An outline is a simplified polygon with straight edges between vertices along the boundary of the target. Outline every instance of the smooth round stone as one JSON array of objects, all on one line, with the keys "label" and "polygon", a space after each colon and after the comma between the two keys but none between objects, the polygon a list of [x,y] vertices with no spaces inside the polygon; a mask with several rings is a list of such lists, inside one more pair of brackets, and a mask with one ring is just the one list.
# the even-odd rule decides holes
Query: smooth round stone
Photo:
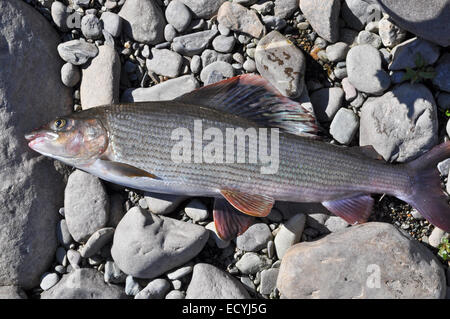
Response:
[{"label": "smooth round stone", "polygon": [[175,51],[183,55],[191,56],[199,54],[206,49],[212,40],[216,35],[218,31],[216,30],[206,30],[180,36],[178,36],[173,39],[172,48]]},{"label": "smooth round stone", "polygon": [[80,251],[81,256],[85,258],[91,257],[101,250],[100,249],[112,240],[114,233],[114,228],[110,227],[106,227],[108,228],[103,228],[98,230],[91,235],[86,243]]},{"label": "smooth round stone", "polygon": [[336,141],[337,141],[341,144],[347,145],[352,141],[359,127],[359,118],[352,110],[341,108],[336,114],[330,126],[330,133]]},{"label": "smooth round stone", "polygon": [[271,260],[264,256],[259,255],[253,252],[246,252],[240,259],[236,264],[236,266],[242,274],[255,274],[263,269],[270,267],[271,263]]},{"label": "smooth round stone", "polygon": [[301,213],[293,216],[285,223],[281,227],[276,236],[274,241],[276,253],[279,259],[282,259],[284,255],[289,248],[296,243],[300,241],[302,235],[306,220],[306,215]]},{"label": "smooth round stone", "polygon": [[230,34],[231,30],[227,27],[219,23],[218,26],[218,31],[219,31],[221,35],[226,36],[228,36]]},{"label": "smooth round stone", "polygon": [[74,269],[79,268],[79,265],[81,261],[81,256],[79,252],[72,249],[69,249],[67,252],[67,258],[70,264]]},{"label": "smooth round stone", "polygon": [[73,87],[79,82],[81,78],[81,74],[79,69],[74,65],[70,63],[66,63],[62,66],[61,71],[61,80],[64,85],[68,87]]},{"label": "smooth round stone", "polygon": [[245,60],[244,61],[244,56],[240,53],[237,52],[232,55],[233,60],[237,62],[238,63],[243,64]]},{"label": "smooth round stone", "polygon": [[88,39],[97,39],[101,37],[102,33],[102,28],[99,19],[94,15],[92,14],[88,14],[84,16],[83,17],[81,21],[81,30],[84,36]]},{"label": "smooth round stone", "polygon": [[186,30],[190,23],[192,18],[189,10],[181,1],[175,0],[169,3],[166,9],[165,14],[166,19],[168,23],[174,27],[178,32],[182,32]]},{"label": "smooth round stone", "polygon": [[223,77],[228,78],[233,77],[234,75],[234,70],[231,64],[221,61],[217,61],[210,64],[203,68],[200,74],[200,78],[202,82],[206,83],[210,75],[213,71],[220,73]]},{"label": "smooth round stone", "polygon": [[272,234],[269,227],[264,223],[258,223],[249,227],[243,234],[239,235],[236,239],[236,247],[244,251],[248,251],[255,252],[260,250],[266,247],[268,242],[272,239]]},{"label": "smooth round stone", "polygon": [[58,45],[57,49],[60,56],[63,60],[72,64],[77,65],[81,65],[87,62],[91,58],[95,57],[98,53],[98,49],[96,45],[80,40],[70,40],[72,41],[65,42]]},{"label": "smooth round stone", "polygon": [[107,283],[121,283],[125,282],[127,275],[122,272],[116,264],[112,261],[108,261],[105,263],[104,280]]},{"label": "smooth round stone", "polygon": [[441,243],[441,239],[445,236],[445,231],[437,227],[435,227],[431,233],[431,234],[429,237],[429,242],[430,246],[435,247],[433,248],[438,248]]},{"label": "smooth round stone", "polygon": [[135,296],[139,293],[141,289],[139,283],[130,275],[129,274],[126,278],[125,285],[125,291],[126,295],[131,296]]},{"label": "smooth round stone", "polygon": [[382,42],[380,37],[377,34],[369,32],[369,31],[364,30],[359,33],[357,38],[357,42],[359,45],[368,44],[376,48],[376,49],[380,48]]},{"label": "smooth round stone", "polygon": [[357,91],[355,87],[350,83],[347,77],[343,79],[342,80],[341,85],[342,83],[342,88],[345,94],[345,100],[348,101],[353,101],[357,96]]},{"label": "smooth round stone", "polygon": [[426,65],[430,65],[435,63],[438,59],[440,54],[440,50],[439,46],[422,39],[416,37],[403,42],[394,47],[392,51],[392,61],[389,66],[389,70],[402,70],[408,68],[416,68],[415,62],[419,53],[422,56]]},{"label": "smooth round stone", "polygon": [[195,222],[203,221],[204,220],[208,218],[209,214],[206,205],[202,202],[200,200],[194,199],[193,201],[189,202],[185,208],[185,211],[188,216]]},{"label": "smooth round stone", "polygon": [[145,197],[150,211],[155,214],[163,215],[172,213],[187,197],[167,194],[148,193]]},{"label": "smooth round stone", "polygon": [[197,74],[201,71],[201,62],[202,64],[201,57],[198,55],[194,55],[191,60],[190,64],[190,68],[192,73]]},{"label": "smooth round stone", "polygon": [[165,40],[169,42],[173,41],[173,40],[178,34],[176,30],[172,25],[168,24],[167,24],[164,29],[164,36]]},{"label": "smooth round stone", "polygon": [[383,17],[378,24],[378,32],[382,41],[383,45],[388,48],[392,48],[397,45],[401,43],[406,37],[406,32],[404,31],[393,23],[387,17]]},{"label": "smooth round stone", "polygon": [[269,295],[276,287],[277,278],[278,278],[279,269],[275,268],[270,268],[272,269],[266,269],[261,272],[261,280],[259,288],[259,292],[262,294]]},{"label": "smooth round stone", "polygon": [[67,12],[67,8],[62,2],[58,1],[54,1],[51,5],[51,15],[54,22],[59,29],[64,32],[68,31],[67,20],[69,13]]},{"label": "smooth round stone", "polygon": [[40,288],[45,291],[48,290],[57,284],[59,280],[59,277],[57,273],[46,273],[42,276],[40,284]]},{"label": "smooth round stone", "polygon": [[349,49],[349,47],[346,43],[342,42],[337,42],[337,43],[327,46],[326,50],[326,54],[329,61],[334,62],[344,61],[346,56]]},{"label": "smooth round stone", "polygon": [[103,24],[103,29],[105,30],[114,37],[119,37],[121,33],[122,29],[122,20],[120,16],[119,15],[112,12],[107,11],[102,13],[100,20]]},{"label": "smooth round stone", "polygon": [[213,49],[219,52],[226,53],[228,53],[232,51],[234,47],[235,43],[235,38],[232,36],[228,36],[218,35],[212,42]]},{"label": "smooth round stone", "polygon": [[180,73],[183,60],[182,56],[177,53],[167,49],[160,49],[153,48],[151,51],[151,58],[147,59],[146,62],[147,69],[152,71],[159,75],[166,76],[172,78],[177,77]]},{"label": "smooth round stone", "polygon": [[243,64],[243,66],[244,70],[251,73],[256,71],[256,65],[255,61],[249,58],[247,58]]},{"label": "smooth round stone", "polygon": [[170,283],[165,279],[158,278],[153,280],[149,282],[147,286],[142,289],[139,293],[135,295],[135,299],[163,299],[166,294],[170,289]]},{"label": "smooth round stone", "polygon": [[57,238],[60,244],[67,248],[68,248],[73,241],[72,236],[71,236],[66,223],[65,219],[61,219],[57,224],[56,232]]},{"label": "smooth round stone", "polygon": [[177,280],[182,278],[186,276],[192,272],[193,268],[192,264],[187,266],[184,266],[171,271],[167,273],[166,274],[167,278],[171,280]]}]

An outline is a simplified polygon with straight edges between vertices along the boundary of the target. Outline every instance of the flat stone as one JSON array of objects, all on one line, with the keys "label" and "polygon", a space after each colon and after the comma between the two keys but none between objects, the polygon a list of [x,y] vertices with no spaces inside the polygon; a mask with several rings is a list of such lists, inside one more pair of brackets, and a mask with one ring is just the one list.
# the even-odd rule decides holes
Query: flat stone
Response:
[{"label": "flat stone", "polygon": [[270,228],[264,223],[256,223],[249,227],[243,234],[239,235],[236,239],[236,245],[240,250],[247,251],[255,252],[267,247],[267,243],[272,239],[272,234]]},{"label": "flat stone", "polygon": [[392,52],[392,61],[389,65],[389,70],[400,70],[408,68],[416,68],[416,63],[417,55],[420,54],[424,60],[426,65],[430,65],[436,62],[439,57],[440,52],[439,47],[425,40],[418,38],[413,38],[406,41],[395,46]]},{"label": "flat stone", "polygon": [[178,32],[184,32],[191,22],[192,17],[190,12],[188,8],[183,2],[176,0],[170,2],[167,7],[165,12],[165,16],[168,23],[172,25]]},{"label": "flat stone", "polygon": [[378,31],[381,39],[384,46],[388,48],[392,48],[404,41],[406,37],[406,32],[402,29],[397,26],[387,17],[383,17],[378,24]]},{"label": "flat stone", "polygon": [[248,299],[250,297],[247,291],[238,280],[225,272],[211,265],[203,263],[199,263],[194,266],[191,282],[190,282],[186,292],[186,299]]},{"label": "flat stone", "polygon": [[234,76],[234,71],[233,67],[229,63],[221,61],[217,61],[209,64],[205,67],[204,67],[200,73],[200,77],[201,81],[205,83],[207,82],[209,77],[212,72],[217,72],[221,74],[224,78],[229,78]]},{"label": "flat stone", "polygon": [[194,222],[198,222],[207,219],[209,215],[208,210],[205,204],[199,200],[195,199],[194,199],[186,205],[185,209],[186,215],[190,217]]},{"label": "flat stone", "polygon": [[326,50],[326,54],[329,61],[334,62],[344,61],[348,52],[349,48],[350,49],[348,45],[344,42],[337,42],[337,43],[327,46]]},{"label": "flat stone", "polygon": [[208,239],[208,232],[201,226],[183,222],[174,219],[152,214],[137,207],[133,207],[124,217],[116,228],[111,253],[115,263],[126,273],[138,278],[154,278],[172,269],[185,263],[197,255],[206,243]]},{"label": "flat stone", "polygon": [[152,47],[151,54],[151,58],[147,59],[146,62],[147,69],[152,71],[159,75],[166,76],[171,78],[175,78],[179,75],[183,61],[182,55],[167,49],[163,49],[159,50]]},{"label": "flat stone", "polygon": [[339,38],[339,25],[338,21],[341,4],[340,0],[329,0],[325,1],[321,0],[300,0],[300,9],[314,30],[321,37],[331,43],[337,42]]},{"label": "flat stone", "polygon": [[382,41],[379,35],[376,34],[365,30],[362,30],[358,35],[357,39],[357,43],[360,45],[368,44],[372,46],[377,49],[381,47]]},{"label": "flat stone", "polygon": [[159,278],[153,280],[149,282],[147,286],[142,289],[139,293],[135,295],[135,299],[164,299],[164,298],[166,294],[170,289],[170,284],[167,280]]},{"label": "flat stone", "polygon": [[311,100],[317,119],[322,122],[331,121],[341,106],[344,98],[344,92],[341,88],[335,87],[327,88],[320,89],[316,91],[311,94]]},{"label": "flat stone", "polygon": [[274,3],[274,15],[282,19],[289,18],[299,9],[299,1],[295,0],[275,0]]},{"label": "flat stone", "polygon": [[85,14],[81,20],[81,30],[83,35],[88,39],[95,39],[93,40],[100,38],[102,34],[102,26],[99,19],[93,14]]},{"label": "flat stone", "polygon": [[180,36],[174,38],[172,44],[172,49],[177,52],[183,55],[191,56],[199,54],[208,47],[209,44],[216,35],[218,31],[216,30],[205,30],[207,31],[202,31]]},{"label": "flat stone", "polygon": [[275,237],[274,244],[275,242],[275,247],[278,258],[281,260],[286,252],[291,246],[300,241],[302,235],[306,220],[306,215],[301,213],[293,216],[285,223],[283,224]]},{"label": "flat stone", "polygon": [[201,55],[201,59],[203,67],[205,67],[210,64],[217,61],[221,61],[229,63],[233,62],[232,61],[232,55],[230,54],[220,53],[213,50],[207,49],[203,51]]},{"label": "flat stone", "polygon": [[425,85],[405,83],[396,87],[391,91],[386,93],[380,97],[370,99],[365,102],[361,110],[360,125],[360,146],[372,145],[379,154],[387,161],[407,162],[415,158],[429,150],[437,143],[437,130],[438,126],[436,105],[432,94]]},{"label": "flat stone", "polygon": [[444,271],[433,253],[417,241],[409,239],[391,225],[386,223],[371,222],[360,225],[353,226],[345,230],[331,234],[313,242],[304,242],[291,247],[286,253],[281,263],[277,284],[282,298],[341,298],[350,299],[357,298],[361,299],[396,298],[444,298],[446,287]]},{"label": "flat stone", "polygon": [[352,141],[359,127],[359,117],[351,110],[344,108],[338,109],[338,111],[332,121],[330,127],[330,133],[336,141],[337,141],[341,144],[347,145]]},{"label": "flat stone", "polygon": [[103,29],[105,30],[114,37],[119,37],[121,33],[122,29],[122,21],[121,17],[117,14],[112,12],[106,11],[101,14],[101,16],[100,20],[103,24]]},{"label": "flat stone", "polygon": [[228,53],[232,51],[234,47],[235,42],[235,38],[232,36],[228,36],[218,35],[212,42],[213,49],[219,52],[226,53]]},{"label": "flat stone", "polygon": [[179,0],[182,2],[193,12],[196,17],[205,19],[209,19],[215,15],[218,12],[219,8],[226,0]]},{"label": "flat stone", "polygon": [[280,270],[276,268],[272,268],[270,269],[266,269],[261,272],[261,281],[259,289],[260,294],[264,294],[268,295],[271,294],[276,287],[277,279],[279,271]]},{"label": "flat stone", "polygon": [[40,284],[40,288],[45,291],[49,289],[57,284],[59,280],[59,278],[58,274],[54,273],[45,273],[42,277]]},{"label": "flat stone", "polygon": [[264,269],[270,267],[271,263],[271,260],[264,256],[259,255],[253,252],[247,252],[242,256],[238,262],[236,262],[236,266],[242,274],[246,274],[246,275],[250,274],[254,275]]},{"label": "flat stone", "polygon": [[300,96],[304,88],[304,76],[306,67],[305,65],[306,61],[302,52],[290,41],[277,31],[272,31],[259,41],[255,53],[255,61],[258,72],[285,96],[293,98]]},{"label": "flat stone", "polygon": [[114,233],[114,228],[108,227],[97,230],[91,235],[85,245],[81,248],[80,253],[83,258],[88,258],[96,254],[104,246],[112,240]]},{"label": "flat stone", "polygon": [[82,40],[72,40],[60,44],[56,47],[61,58],[65,61],[75,65],[81,65],[86,63],[90,59],[98,55],[98,49],[96,45],[86,42]]},{"label": "flat stone", "polygon": [[344,78],[341,83],[342,84],[342,88],[345,94],[345,100],[348,101],[352,101],[356,98],[358,93],[355,87],[349,82],[348,78]]},{"label": "flat stone", "polygon": [[259,39],[263,36],[265,32],[265,28],[257,15],[254,11],[250,10],[239,4],[232,2],[227,1],[221,5],[220,10],[219,8],[217,19],[219,23],[228,28],[234,31],[242,32],[251,36]]},{"label": "flat stone", "polygon": [[121,98],[121,102],[135,102],[152,101],[171,100],[186,93],[188,93],[199,87],[199,83],[198,82],[193,75],[185,75],[180,77],[173,79],[168,80],[161,83],[148,88],[143,88],[129,89],[125,91]]},{"label": "flat stone", "polygon": [[331,216],[326,220],[325,225],[325,227],[331,232],[336,232],[344,229],[348,227],[349,225],[345,220],[340,217],[336,216]]},{"label": "flat stone", "polygon": [[182,278],[186,276],[191,273],[192,273],[193,267],[192,265],[186,265],[188,266],[183,266],[171,271],[165,274],[169,280],[177,280]]}]

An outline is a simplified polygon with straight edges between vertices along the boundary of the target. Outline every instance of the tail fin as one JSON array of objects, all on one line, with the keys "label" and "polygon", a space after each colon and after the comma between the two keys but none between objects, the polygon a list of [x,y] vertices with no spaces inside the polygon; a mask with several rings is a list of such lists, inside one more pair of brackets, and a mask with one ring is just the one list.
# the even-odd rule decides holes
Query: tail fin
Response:
[{"label": "tail fin", "polygon": [[437,168],[438,163],[450,157],[450,142],[446,142],[434,147],[434,148],[422,156],[406,165],[413,180],[413,193],[403,199],[419,211],[423,217],[431,223],[447,232],[450,232],[450,206],[448,197],[442,188],[439,172]]}]

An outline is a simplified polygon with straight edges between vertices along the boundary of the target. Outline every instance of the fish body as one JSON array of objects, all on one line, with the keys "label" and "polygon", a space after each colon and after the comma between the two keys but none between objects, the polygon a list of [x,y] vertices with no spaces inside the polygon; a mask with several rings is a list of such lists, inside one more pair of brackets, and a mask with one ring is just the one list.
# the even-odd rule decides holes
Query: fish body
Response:
[{"label": "fish body", "polygon": [[[27,136],[31,148],[43,154],[62,161],[111,182],[146,191],[193,196],[215,197],[214,219],[222,237],[230,238],[244,231],[252,221],[247,216],[264,216],[268,214],[275,200],[298,202],[320,202],[332,212],[353,224],[366,221],[374,204],[370,194],[389,194],[412,204],[429,220],[445,230],[450,230],[450,208],[443,193],[435,165],[440,161],[450,156],[450,144],[442,144],[415,161],[407,164],[393,165],[375,158],[373,149],[342,147],[323,142],[316,138],[317,128],[313,116],[299,104],[281,96],[260,77],[242,76],[203,88],[176,100],[101,106],[60,118]],[[241,141],[233,132],[245,133]]]}]

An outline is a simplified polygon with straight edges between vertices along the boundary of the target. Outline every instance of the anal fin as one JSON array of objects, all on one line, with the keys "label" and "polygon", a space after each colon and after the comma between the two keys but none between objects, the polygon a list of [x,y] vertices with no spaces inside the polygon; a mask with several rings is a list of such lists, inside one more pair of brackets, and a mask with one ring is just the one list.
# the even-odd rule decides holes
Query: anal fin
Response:
[{"label": "anal fin", "polygon": [[358,224],[366,222],[372,211],[374,200],[370,195],[358,195],[353,197],[332,201],[321,202],[326,208],[334,214],[342,218],[350,224]]},{"label": "anal fin", "polygon": [[219,237],[224,240],[230,240],[245,232],[254,222],[255,218],[244,214],[239,211],[231,205],[224,199],[220,198],[216,198],[214,203],[213,216],[216,230]]},{"label": "anal fin", "polygon": [[225,199],[234,207],[241,212],[245,214],[257,217],[263,217],[267,216],[270,212],[272,208],[275,201],[272,197],[264,195],[260,195],[244,193],[240,191],[229,189],[221,189],[220,192]]}]

